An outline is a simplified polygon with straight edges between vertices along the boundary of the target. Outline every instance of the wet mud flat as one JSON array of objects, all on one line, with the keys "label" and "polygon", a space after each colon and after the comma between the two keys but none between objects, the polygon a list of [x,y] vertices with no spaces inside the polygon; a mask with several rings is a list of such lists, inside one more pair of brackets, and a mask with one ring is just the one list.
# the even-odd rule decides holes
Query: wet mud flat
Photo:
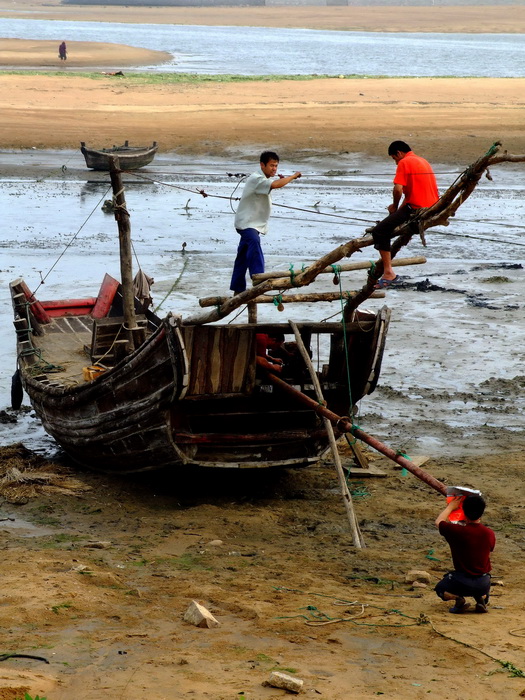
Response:
[{"label": "wet mud flat", "polygon": [[[489,615],[465,614],[459,624],[431,589],[450,567],[449,553],[433,523],[445,500],[383,460],[374,461],[387,475],[380,479],[350,479],[350,488],[367,549],[354,549],[331,463],[305,469],[276,471],[152,474],[123,479],[69,469],[66,465],[38,463],[22,449],[18,465],[30,464],[34,474],[55,473],[62,485],[37,483],[32,494],[13,503],[16,492],[3,492],[0,523],[3,540],[3,596],[0,611],[3,649],[40,658],[10,658],[1,665],[0,697],[13,700],[25,692],[52,700],[149,697],[161,699],[182,698],[277,700],[286,693],[266,685],[271,672],[277,670],[304,681],[304,695],[347,700],[349,687],[357,700],[381,694],[418,700],[429,695],[452,700],[462,697],[518,696],[523,688],[523,637],[519,614],[525,586],[517,564],[524,550],[524,514],[512,487],[522,482],[522,460],[517,454],[433,459],[425,467],[448,484],[475,483],[487,496],[489,504],[485,522],[495,529],[498,541],[493,560],[493,588]],[[182,619],[191,600],[199,600],[221,624],[215,629],[197,629]],[[411,568],[426,572],[426,585],[416,588],[404,580]],[[12,448],[0,448],[1,460],[16,458]],[[78,488],[64,487],[73,478]]]},{"label": "wet mud flat", "polygon": [[[523,354],[525,262],[520,244],[525,196],[513,175],[493,168],[494,183],[483,183],[448,228],[427,232],[427,250],[415,239],[406,253],[428,255],[427,265],[402,269],[403,280],[385,299],[366,302],[373,309],[387,303],[394,311],[377,392],[361,402],[357,420],[362,428],[406,453],[430,455],[425,468],[443,482],[480,488],[489,500],[485,522],[495,529],[498,541],[493,560],[494,587],[489,615],[452,616],[431,589],[450,567],[449,552],[432,524],[445,500],[377,455],[368,455],[386,477],[374,479],[350,478],[350,487],[367,549],[353,548],[331,460],[309,469],[285,471],[153,474],[125,479],[81,471],[60,456],[27,407],[16,415],[7,407],[10,379],[16,362],[8,282],[21,275],[33,289],[46,277],[37,295],[51,299],[96,294],[105,271],[119,277],[115,220],[100,209],[109,192],[105,177],[84,172],[72,153],[64,171],[65,154],[47,154],[44,164],[0,181],[0,206],[15,214],[1,233],[1,280],[2,406],[0,435],[3,446],[22,439],[25,447],[0,447],[3,476],[16,467],[27,481],[1,493],[0,526],[3,538],[3,602],[0,613],[4,649],[44,657],[48,662],[16,658],[3,662],[0,689],[2,700],[14,700],[25,692],[55,700],[143,697],[278,700],[285,692],[264,685],[272,669],[303,679],[305,696],[347,700],[378,696],[410,698],[512,697],[523,691],[522,663],[524,646],[520,617],[524,588],[519,566],[525,544],[523,507],[518,498],[523,476]],[[250,172],[248,160],[161,162],[161,169],[142,171],[150,180],[130,176],[126,194],[137,255],[144,270],[155,278],[154,301],[160,312],[195,313],[197,297],[227,293],[237,241],[232,223],[238,179],[226,173]],[[263,243],[269,269],[297,268],[352,237],[383,214],[390,195],[392,173],[384,165],[349,155],[344,163],[304,159],[289,166],[304,171],[305,177],[273,200],[309,211],[275,208],[270,231]],[[260,307],[261,319],[320,319],[341,313],[337,304],[286,306],[282,314],[271,304]],[[205,605],[221,623],[217,629],[197,629],[184,622],[183,614],[193,598]],[[417,589],[404,581],[408,569],[426,570],[429,583]],[[364,272],[344,275],[344,290],[361,286]],[[436,166],[441,188],[456,175]],[[315,289],[335,289],[328,275]],[[200,188],[227,199],[202,198]],[[32,453],[56,453],[52,463]],[[370,248],[353,259],[372,258]],[[351,459],[342,447],[344,465]]]},{"label": "wet mud flat", "polygon": [[[401,255],[427,255],[426,265],[401,268],[402,283],[388,291],[386,300],[369,300],[365,306],[376,309],[386,303],[393,311],[380,381],[375,393],[361,402],[358,416],[361,427],[409,453],[452,454],[523,444],[523,348],[525,283],[523,235],[524,188],[517,184],[518,166],[492,168],[493,182],[484,179],[448,226],[426,231],[427,248],[416,238]],[[5,211],[17,212],[0,236],[4,262],[0,271],[3,366],[0,377],[6,412],[0,430],[0,439],[5,445],[22,436],[34,446],[53,447],[28,413],[14,419],[7,408],[10,380],[15,363],[8,282],[21,275],[41,299],[95,295],[105,272],[120,277],[115,218],[101,209],[111,195],[108,175],[85,170],[80,152],[29,152],[6,154],[6,167],[0,183],[0,203]],[[149,167],[125,176],[136,261],[154,280],[154,305],[161,316],[171,310],[184,316],[198,312],[198,297],[229,294],[229,281],[238,239],[233,227],[233,215],[242,186],[242,176],[256,168],[250,158],[237,156],[231,160],[176,159],[175,154],[163,154]],[[276,194],[269,234],[263,240],[267,269],[297,269],[345,241],[363,234],[364,228],[383,216],[390,197],[392,165],[350,153],[326,159],[306,155],[300,162],[282,164],[283,173],[300,168],[304,177]],[[340,316],[339,304],[286,305],[282,314],[272,304],[258,306],[260,320],[319,319]],[[452,167],[435,165],[441,191],[458,176]],[[341,288],[351,290],[362,286],[364,271],[344,274]],[[372,247],[355,255],[352,260],[374,259]],[[328,275],[313,288],[335,290]]]}]

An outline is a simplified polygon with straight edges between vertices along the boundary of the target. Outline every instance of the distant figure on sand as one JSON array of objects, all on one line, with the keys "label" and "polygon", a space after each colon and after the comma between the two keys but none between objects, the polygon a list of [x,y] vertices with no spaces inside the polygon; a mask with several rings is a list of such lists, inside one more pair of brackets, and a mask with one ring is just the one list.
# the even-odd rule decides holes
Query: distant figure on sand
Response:
[{"label": "distant figure on sand", "polygon": [[394,236],[394,230],[400,225],[407,222],[412,214],[419,209],[429,207],[436,203],[439,197],[436,180],[432,168],[428,162],[414,153],[408,144],[402,141],[393,141],[388,148],[388,154],[395,162],[397,167],[394,179],[393,202],[387,208],[390,214],[371,229],[375,248],[379,251],[383,264],[383,273],[382,277],[375,286],[379,289],[387,288],[400,280],[392,268],[391,257],[391,240]]},{"label": "distant figure on sand", "polygon": [[302,176],[299,171],[290,176],[284,177],[279,175],[277,180],[269,179],[276,176],[279,163],[279,157],[275,152],[265,151],[260,155],[260,170],[250,175],[246,181],[236,214],[234,225],[240,236],[240,240],[231,281],[230,289],[236,294],[246,291],[246,271],[249,270],[250,276],[264,272],[264,258],[260,242],[260,234],[266,234],[268,229],[268,222],[271,211],[271,190],[283,187],[293,180]]},{"label": "distant figure on sand", "polygon": [[60,59],[65,61],[67,58],[67,50],[65,41],[64,41],[60,44],[59,49],[59,57]]}]

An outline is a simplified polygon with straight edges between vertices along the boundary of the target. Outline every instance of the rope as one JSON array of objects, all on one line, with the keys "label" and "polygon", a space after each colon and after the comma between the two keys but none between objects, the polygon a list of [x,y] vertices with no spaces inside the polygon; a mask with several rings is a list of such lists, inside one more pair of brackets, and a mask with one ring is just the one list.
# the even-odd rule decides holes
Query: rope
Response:
[{"label": "rope", "polygon": [[[438,635],[453,642],[478,652],[499,664],[504,669],[508,671],[511,677],[525,678],[525,673],[511,662],[502,660],[485,651],[480,648],[439,631],[435,626],[431,618],[423,613],[416,617],[407,614],[398,609],[387,609],[356,601],[347,601],[336,597],[313,592],[307,592],[297,589],[291,589],[283,587],[275,587],[275,590],[319,596],[337,600],[339,605],[360,605],[364,608],[368,607],[383,610],[385,614],[396,614],[408,619],[414,620],[414,622],[403,624],[374,623],[356,622],[356,618],[361,616],[361,613],[355,616],[347,618],[333,618],[317,610],[316,606],[310,606],[301,609],[310,610],[317,615],[298,615],[287,618],[283,617],[276,619],[291,619],[291,617],[304,617],[308,626],[320,626],[326,624],[340,622],[350,622],[357,626],[376,627],[403,627],[428,625]],[[327,620],[319,620],[322,615]],[[514,630],[519,633],[524,630]]]},{"label": "rope", "polygon": [[189,258],[185,258],[182,269],[179,275],[173,284],[170,289],[158,305],[155,307],[154,312],[155,314],[160,309],[162,305],[171,294],[177,287],[184,273],[189,262]]},{"label": "rope", "polygon": [[108,187],[93,209],[65,247],[62,252],[47,272],[42,278],[40,282],[34,291],[35,296],[41,285],[44,284],[48,276],[49,276],[60,260],[65,254],[68,249],[73,243],[77,237],[89,220],[94,213],[98,208],[100,204],[106,197],[111,187]]},{"label": "rope", "polygon": [[[406,454],[400,450],[396,450],[396,455],[401,456],[408,460],[408,461],[412,461],[410,457]],[[403,477],[408,475],[408,471],[404,466],[401,471],[401,476],[403,476]]]}]

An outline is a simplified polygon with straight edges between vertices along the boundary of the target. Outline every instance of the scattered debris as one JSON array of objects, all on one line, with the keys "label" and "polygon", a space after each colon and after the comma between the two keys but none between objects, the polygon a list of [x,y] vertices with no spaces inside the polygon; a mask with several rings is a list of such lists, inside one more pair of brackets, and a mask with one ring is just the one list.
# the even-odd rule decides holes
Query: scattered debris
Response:
[{"label": "scattered debris", "polygon": [[79,480],[70,477],[64,468],[49,462],[44,458],[29,450],[20,442],[0,449],[0,494],[10,503],[19,505],[27,503],[29,499],[41,494],[48,494],[55,493],[75,495],[91,488]]}]

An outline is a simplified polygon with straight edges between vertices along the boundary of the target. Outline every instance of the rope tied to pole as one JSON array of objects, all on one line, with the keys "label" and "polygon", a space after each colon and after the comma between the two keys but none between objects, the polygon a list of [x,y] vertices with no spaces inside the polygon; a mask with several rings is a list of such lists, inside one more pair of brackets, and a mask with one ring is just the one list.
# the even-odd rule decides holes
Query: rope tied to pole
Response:
[{"label": "rope tied to pole", "polygon": [[[396,456],[401,456],[408,460],[408,461],[412,461],[410,457],[405,453],[398,449],[396,452]],[[401,476],[403,476],[403,477],[408,475],[408,471],[404,466],[401,471]]]}]

